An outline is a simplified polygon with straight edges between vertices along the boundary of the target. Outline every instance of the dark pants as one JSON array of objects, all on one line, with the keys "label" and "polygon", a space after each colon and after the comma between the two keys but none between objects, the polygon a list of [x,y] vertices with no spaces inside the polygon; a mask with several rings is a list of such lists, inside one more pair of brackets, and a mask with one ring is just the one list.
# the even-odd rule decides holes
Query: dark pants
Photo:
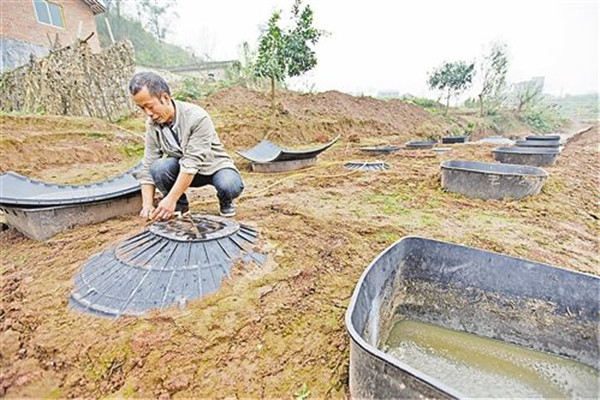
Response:
[{"label": "dark pants", "polygon": [[[228,204],[242,193],[244,186],[241,176],[236,170],[229,168],[223,168],[211,175],[206,175],[196,174],[189,187],[201,187],[207,185],[211,185],[216,188],[218,197],[221,205]],[[180,170],[179,159],[170,157],[159,159],[153,162],[150,168],[150,173],[154,181],[155,185],[162,194],[166,196],[174,185]],[[189,203],[185,193],[177,200],[176,211],[180,211],[187,207]]]}]

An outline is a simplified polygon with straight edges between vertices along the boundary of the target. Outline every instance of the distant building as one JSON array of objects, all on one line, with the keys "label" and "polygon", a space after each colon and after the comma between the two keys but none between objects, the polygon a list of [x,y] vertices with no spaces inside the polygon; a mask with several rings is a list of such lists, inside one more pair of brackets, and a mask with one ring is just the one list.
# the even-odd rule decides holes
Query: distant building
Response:
[{"label": "distant building", "polygon": [[378,91],[376,96],[377,98],[390,99],[396,99],[400,97],[399,91],[391,90],[384,90],[382,91]]},{"label": "distant building", "polygon": [[514,89],[518,91],[527,88],[534,88],[538,91],[543,92],[545,81],[545,77],[541,76],[542,77],[533,77],[530,79],[526,81],[518,82],[514,84]]},{"label": "distant building", "polygon": [[96,28],[95,15],[106,11],[106,6],[102,0],[0,0],[0,46],[2,53],[0,71],[15,68],[28,62],[31,54],[40,57],[46,56],[51,48],[56,45],[63,46],[69,45],[79,39],[87,38],[90,34],[94,34],[88,41],[93,52],[100,52],[100,43]]},{"label": "distant building", "polygon": [[241,66],[240,62],[236,60],[230,60],[228,61],[213,61],[201,62],[192,65],[169,68],[169,71],[176,74],[189,76],[206,80],[223,80],[227,78],[227,70],[239,70]]}]

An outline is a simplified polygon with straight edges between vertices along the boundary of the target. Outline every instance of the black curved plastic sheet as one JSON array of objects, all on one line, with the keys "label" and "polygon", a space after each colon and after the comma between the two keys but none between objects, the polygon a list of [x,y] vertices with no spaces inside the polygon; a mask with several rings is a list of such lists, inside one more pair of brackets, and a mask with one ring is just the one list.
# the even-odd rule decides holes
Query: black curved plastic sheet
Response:
[{"label": "black curved plastic sheet", "polygon": [[142,167],[139,163],[136,167],[118,176],[98,183],[83,185],[69,185],[53,184],[31,179],[16,173],[10,172],[0,175],[0,205],[15,206],[53,206],[86,203],[115,198],[134,193],[140,190],[140,184],[133,175]]},{"label": "black curved plastic sheet", "polygon": [[320,147],[304,150],[291,150],[282,148],[266,139],[262,141],[252,148],[242,151],[238,151],[237,154],[253,162],[262,163],[297,160],[313,158],[327,149],[337,142],[341,135],[338,135],[326,144]]}]

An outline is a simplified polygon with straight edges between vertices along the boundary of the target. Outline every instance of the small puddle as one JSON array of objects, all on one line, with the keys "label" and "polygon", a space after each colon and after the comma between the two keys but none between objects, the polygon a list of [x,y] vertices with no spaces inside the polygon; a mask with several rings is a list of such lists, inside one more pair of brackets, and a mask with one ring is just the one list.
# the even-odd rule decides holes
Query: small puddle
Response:
[{"label": "small puddle", "polygon": [[384,347],[385,351],[408,365],[446,385],[467,397],[489,397],[530,398],[534,397],[557,398],[597,398],[600,373],[596,369],[569,359],[532,350],[519,346],[462,332],[455,331],[430,324],[405,319],[394,323]]}]

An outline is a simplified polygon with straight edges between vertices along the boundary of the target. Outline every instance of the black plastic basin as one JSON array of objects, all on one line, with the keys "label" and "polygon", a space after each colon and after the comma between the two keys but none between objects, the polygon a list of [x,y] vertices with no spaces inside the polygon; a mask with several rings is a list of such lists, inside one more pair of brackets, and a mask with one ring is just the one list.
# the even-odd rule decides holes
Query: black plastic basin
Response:
[{"label": "black plastic basin", "polygon": [[366,153],[375,154],[388,154],[392,153],[401,149],[401,147],[399,146],[391,146],[385,145],[383,146],[361,147],[360,150]]},{"label": "black plastic basin", "polygon": [[598,370],[599,350],[598,338],[600,278],[591,275],[575,272],[541,263],[454,244],[417,237],[405,237],[379,254],[363,273],[356,286],[346,313],[346,324],[350,339],[350,397],[355,398],[462,398],[466,396],[415,367],[387,353],[381,343],[395,320],[405,318],[522,346],[526,348],[568,358]]},{"label": "black plastic basin", "polygon": [[560,153],[560,149],[548,148],[538,148],[516,147],[500,147],[493,150],[492,151],[494,159],[502,163],[527,165],[536,166],[546,166],[555,164]]},{"label": "black plastic basin", "polygon": [[432,149],[437,143],[437,141],[410,141],[405,144],[405,148],[408,149]]},{"label": "black plastic basin", "polygon": [[526,140],[530,140],[547,141],[560,141],[561,137],[560,135],[528,135],[527,137],[526,135]]},{"label": "black plastic basin", "polygon": [[539,193],[548,175],[546,171],[540,168],[529,166],[507,164],[489,163],[473,161],[449,160],[441,163],[442,177],[442,186],[446,191],[460,193],[469,197],[488,199],[499,199],[508,198],[519,199]]},{"label": "black plastic basin", "polygon": [[468,142],[469,140],[469,136],[453,136],[451,137],[443,137],[442,139],[442,143],[445,144],[464,143]]},{"label": "black plastic basin", "polygon": [[518,147],[523,147],[546,148],[559,148],[561,143],[557,140],[553,141],[549,140],[531,140],[527,139],[529,140],[517,140],[514,144]]}]

